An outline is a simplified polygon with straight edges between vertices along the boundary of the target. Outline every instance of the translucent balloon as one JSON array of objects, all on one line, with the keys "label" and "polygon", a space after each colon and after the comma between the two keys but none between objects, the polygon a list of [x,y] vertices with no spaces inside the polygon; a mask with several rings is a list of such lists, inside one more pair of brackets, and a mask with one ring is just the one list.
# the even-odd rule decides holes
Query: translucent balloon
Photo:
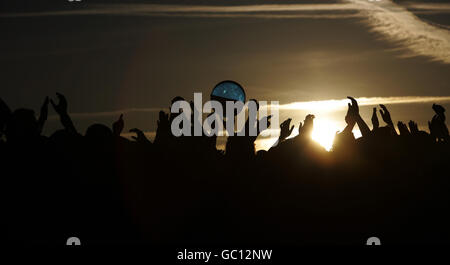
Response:
[{"label": "translucent balloon", "polygon": [[241,85],[240,86],[237,82],[226,80],[228,81],[223,81],[216,85],[213,90],[211,94],[212,99],[216,98],[223,99],[231,101],[241,101],[245,103],[245,94],[244,90]]}]

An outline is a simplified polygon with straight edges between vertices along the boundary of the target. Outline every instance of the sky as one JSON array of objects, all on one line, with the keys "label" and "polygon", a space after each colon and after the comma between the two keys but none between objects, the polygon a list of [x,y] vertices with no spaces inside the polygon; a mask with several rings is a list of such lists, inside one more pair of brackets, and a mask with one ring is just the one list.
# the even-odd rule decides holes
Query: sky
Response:
[{"label": "sky", "polygon": [[[26,107],[37,111],[45,96],[63,93],[69,99],[69,108],[77,127],[83,134],[89,124],[96,122],[111,124],[121,112],[125,113],[126,130],[137,127],[154,136],[158,109],[168,108],[171,99],[178,95],[192,100],[194,92],[202,92],[206,99],[217,82],[230,79],[237,81],[245,88],[248,98],[280,102],[280,120],[291,116],[296,126],[309,112],[316,115],[316,138],[322,138],[321,144],[329,148],[330,137],[346,126],[344,121],[346,97],[366,98],[360,114],[369,122],[372,108],[380,103],[386,103],[395,121],[415,119],[424,130],[433,113],[430,105],[435,102],[450,108],[450,1],[380,1],[358,0],[326,1],[235,1],[211,0],[129,1],[85,0],[80,3],[69,3],[65,1],[49,0],[38,3],[28,1],[28,6],[3,2],[0,11],[0,30],[2,37],[0,48],[1,97],[13,108]],[[60,126],[52,111],[45,133],[49,134]],[[260,139],[257,148],[268,148],[267,139]]]}]

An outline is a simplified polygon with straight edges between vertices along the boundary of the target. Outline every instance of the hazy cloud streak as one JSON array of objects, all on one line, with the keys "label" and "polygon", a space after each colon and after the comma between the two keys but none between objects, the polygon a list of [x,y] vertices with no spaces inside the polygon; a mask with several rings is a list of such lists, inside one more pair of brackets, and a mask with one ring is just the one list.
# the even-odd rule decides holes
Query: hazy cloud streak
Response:
[{"label": "hazy cloud streak", "polygon": [[[395,104],[429,103],[450,102],[450,96],[429,97],[421,96],[405,96],[403,97],[364,97],[356,98],[360,106],[366,106],[382,104],[390,105]],[[349,101],[348,99],[335,99],[331,100],[309,101],[287,103],[278,105],[279,110],[302,110],[309,111],[316,110],[329,111],[346,108]],[[129,108],[120,110],[85,113],[70,113],[71,117],[76,118],[86,118],[103,117],[116,116],[123,114],[134,112],[155,113],[161,110],[168,112],[168,108]],[[51,115],[50,119],[56,119],[57,115]]]},{"label": "hazy cloud streak", "polygon": [[30,13],[1,14],[0,17],[11,17],[75,15],[126,15],[151,16],[211,17],[246,17],[269,18],[313,18],[322,19],[327,18],[331,19],[355,17],[365,17],[372,31],[379,33],[387,40],[400,45],[404,50],[403,56],[407,57],[418,56],[425,56],[444,63],[450,63],[450,33],[447,26],[426,22],[418,18],[406,8],[417,10],[421,12],[449,12],[450,4],[436,4],[418,3],[408,4],[404,7],[396,4],[389,0],[385,0],[378,2],[371,2],[367,0],[344,0],[344,3],[314,4],[278,4],[227,6],[172,5],[146,4],[122,4],[92,5],[87,9]]},{"label": "hazy cloud streak", "polygon": [[[162,15],[181,16],[202,16],[209,15],[224,16],[244,14],[244,16],[251,16],[255,14],[270,16],[282,14],[274,14],[274,12],[288,12],[288,15],[316,16],[318,12],[357,11],[360,6],[350,3],[342,3],[340,4],[283,4],[279,5],[275,4],[259,5],[220,6],[186,5],[171,5],[149,4],[122,4],[92,5],[86,9],[59,11],[1,14],[2,17],[15,17],[63,15],[136,15],[160,16]],[[323,14],[323,15],[346,16],[346,13]],[[298,14],[294,12],[305,12]]]},{"label": "hazy cloud streak", "polygon": [[367,20],[373,31],[382,34],[386,40],[396,42],[402,45],[405,49],[404,57],[421,56],[426,56],[438,61],[445,63],[450,63],[450,32],[447,30],[422,21],[404,7],[394,4],[392,1],[386,0],[379,2],[370,2],[366,0],[346,0],[360,6],[360,10],[367,15]]},{"label": "hazy cloud streak", "polygon": [[[403,97],[364,97],[356,98],[360,106],[366,106],[383,104],[387,105],[398,104],[427,103],[450,102],[450,96],[434,97],[410,96],[405,96]],[[349,103],[349,99],[338,99],[336,100],[324,100],[318,101],[296,102],[285,104],[279,105],[279,109],[286,110],[328,110],[330,111],[338,109],[346,108],[348,103]]]}]

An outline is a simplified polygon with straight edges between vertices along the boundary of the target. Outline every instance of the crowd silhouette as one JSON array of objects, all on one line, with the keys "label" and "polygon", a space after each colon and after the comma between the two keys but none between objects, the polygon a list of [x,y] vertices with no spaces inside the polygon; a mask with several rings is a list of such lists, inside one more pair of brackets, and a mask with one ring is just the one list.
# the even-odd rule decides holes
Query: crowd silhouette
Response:
[{"label": "crowd silhouette", "polygon": [[[379,113],[385,125],[379,123],[377,108],[373,108],[372,129],[361,117],[357,101],[351,96],[345,120],[347,126],[336,135],[332,150],[328,152],[311,139],[315,115],[307,115],[298,128],[298,136],[289,138],[294,129],[289,119],[281,123],[278,143],[267,151],[255,151],[255,136],[228,136],[225,150],[216,149],[216,137],[173,137],[170,124],[177,114],[160,112],[156,135],[153,142],[138,128],[129,131],[135,134],[132,140],[121,136],[125,123],[123,115],[110,127],[102,124],[93,124],[82,135],[75,127],[68,112],[68,103],[63,95],[57,94],[56,102],[46,97],[37,119],[33,110],[23,108],[12,111],[0,98],[0,156],[2,176],[2,229],[8,241],[20,244],[65,244],[65,240],[73,235],[80,238],[84,244],[150,244],[164,246],[277,245],[363,244],[371,236],[379,237],[387,244],[445,244],[450,242],[449,210],[450,164],[449,132],[446,124],[445,109],[439,105],[432,105],[435,114],[429,123],[429,132],[422,131],[414,121],[397,123],[397,130],[386,106],[380,105]],[[47,120],[49,104],[59,116],[63,128],[46,137],[41,134]],[[363,136],[355,140],[352,130],[357,125]],[[270,116],[262,118],[261,122],[270,123]],[[175,97],[171,104],[183,98]]]}]

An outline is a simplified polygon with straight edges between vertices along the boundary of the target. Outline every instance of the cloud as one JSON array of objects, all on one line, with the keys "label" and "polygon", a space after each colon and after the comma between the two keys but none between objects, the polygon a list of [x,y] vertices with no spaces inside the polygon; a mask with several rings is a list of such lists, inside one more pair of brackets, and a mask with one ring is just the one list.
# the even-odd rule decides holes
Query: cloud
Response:
[{"label": "cloud", "polygon": [[359,17],[364,18],[372,31],[380,34],[383,39],[399,45],[403,57],[424,56],[443,63],[450,63],[450,34],[448,26],[422,20],[409,11],[422,12],[446,13],[450,12],[450,4],[442,3],[408,3],[404,6],[400,6],[389,0],[376,1],[360,0],[344,0],[340,3],[304,4],[273,4],[251,5],[222,6],[186,5],[136,4],[115,4],[93,5],[86,9],[40,12],[0,14],[0,17],[56,16],[69,15],[114,15],[190,17],[222,17],[287,18],[337,19],[342,18]]},{"label": "cloud", "polygon": [[[423,21],[418,18],[404,7],[398,5],[388,0],[384,0],[380,2],[370,2],[366,0],[346,0],[349,2],[357,5],[361,7],[361,12],[365,13],[367,17],[367,23],[371,26],[371,30],[380,34],[386,40],[399,44],[403,48],[403,56],[407,57],[420,56],[426,56],[436,61],[446,63],[450,63],[450,33],[448,30]],[[428,8],[436,8],[429,5]],[[422,9],[427,6],[422,5]]]},{"label": "cloud", "polygon": [[[398,104],[427,103],[450,102],[450,96],[433,97],[415,96],[404,96],[402,97],[364,97],[356,98],[360,106],[366,106],[383,104],[387,105]],[[309,101],[305,102],[296,102],[285,104],[279,105],[278,108],[282,110],[309,110],[307,111],[316,110],[330,111],[338,109],[346,108],[349,101],[348,99],[338,99],[334,100]]]},{"label": "cloud", "polygon": [[417,2],[408,2],[410,3],[405,3],[405,5],[408,9],[416,11],[434,11],[442,13],[449,13],[450,11],[450,3],[435,3]]},{"label": "cloud", "polygon": [[[435,103],[450,102],[450,96],[405,96],[401,97],[364,97],[356,98],[360,106],[366,106],[382,104],[390,105],[397,104],[429,103]],[[331,111],[346,108],[350,100],[346,99],[338,99],[314,101],[304,101],[277,105],[279,110],[299,110],[312,111],[316,110],[325,111]],[[103,117],[119,116],[121,114],[125,114],[134,112],[153,113],[159,112],[160,110],[169,111],[167,108],[129,108],[117,110],[97,112],[79,113],[70,113],[71,118],[85,119]],[[59,116],[53,115],[49,119],[57,119]]]},{"label": "cloud", "polygon": [[275,4],[253,5],[223,6],[183,5],[140,4],[120,4],[98,5],[90,5],[90,8],[85,9],[42,12],[32,12],[20,13],[0,14],[0,17],[21,17],[44,16],[83,15],[123,15],[146,16],[171,16],[194,17],[249,17],[272,18],[344,18],[358,16],[357,8],[361,8],[356,5],[351,3],[331,3],[329,4]]}]

